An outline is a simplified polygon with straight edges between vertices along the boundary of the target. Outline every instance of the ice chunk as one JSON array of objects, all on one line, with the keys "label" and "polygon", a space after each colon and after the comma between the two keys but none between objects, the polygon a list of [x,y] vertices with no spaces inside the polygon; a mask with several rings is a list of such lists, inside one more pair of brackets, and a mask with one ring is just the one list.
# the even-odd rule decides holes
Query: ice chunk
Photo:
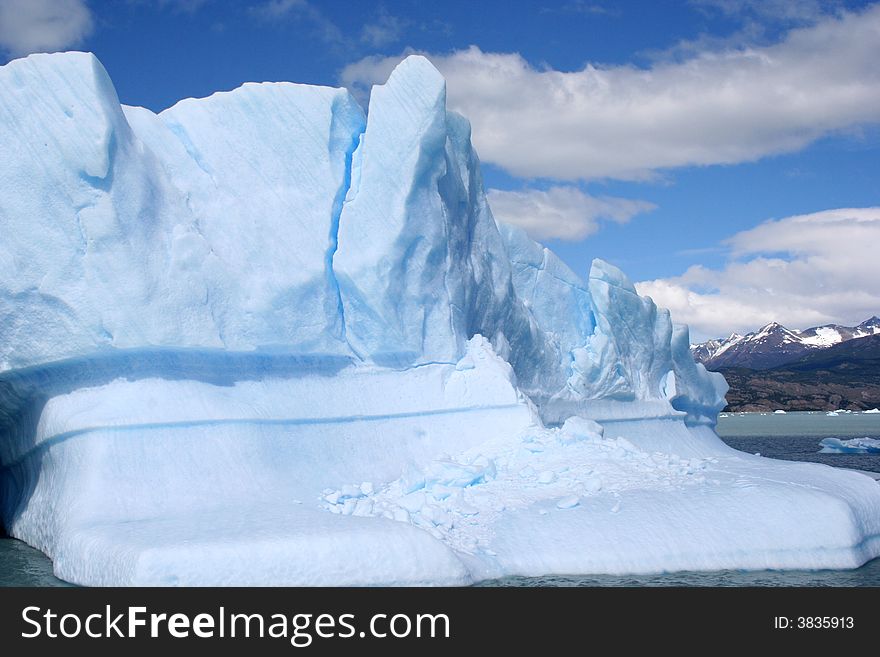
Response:
[{"label": "ice chunk", "polygon": [[829,437],[820,441],[820,453],[858,453],[867,454],[880,453],[880,440],[869,438],[839,439],[840,438]]},{"label": "ice chunk", "polygon": [[602,479],[597,476],[591,476],[586,478],[583,484],[585,492],[592,494],[597,493],[602,490],[603,484]]},{"label": "ice chunk", "polygon": [[549,484],[555,481],[557,477],[555,473],[551,470],[545,470],[539,474],[537,479],[538,483],[543,484]]},{"label": "ice chunk", "polygon": [[421,511],[421,509],[425,507],[425,495],[421,492],[414,492],[400,499],[399,503],[401,507],[410,513],[415,513]]},{"label": "ice chunk", "polygon": [[576,416],[567,419],[562,427],[562,433],[575,439],[596,440],[601,439],[605,429],[598,423],[592,420]]},{"label": "ice chunk", "polygon": [[439,460],[431,463],[426,471],[425,480],[428,487],[438,484],[454,487],[466,487],[480,482],[493,475],[494,470],[490,465],[472,464],[462,464],[451,461]]},{"label": "ice chunk", "polygon": [[556,506],[559,509],[570,509],[575,507],[580,504],[580,500],[578,496],[574,495],[570,495],[562,498],[557,501]]}]

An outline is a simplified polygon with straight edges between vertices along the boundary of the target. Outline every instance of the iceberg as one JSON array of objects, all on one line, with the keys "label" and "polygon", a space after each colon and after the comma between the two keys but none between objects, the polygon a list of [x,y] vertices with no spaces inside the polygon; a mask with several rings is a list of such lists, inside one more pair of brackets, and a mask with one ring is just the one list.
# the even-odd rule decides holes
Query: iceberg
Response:
[{"label": "iceberg", "polygon": [[866,438],[841,439],[831,437],[820,440],[820,453],[847,454],[880,454],[880,439]]},{"label": "iceberg", "polygon": [[0,67],[0,227],[0,513],[6,531],[49,554],[58,577],[85,585],[458,585],[506,575],[655,572],[681,569],[854,567],[880,554],[880,487],[867,476],[815,464],[780,462],[737,452],[723,444],[713,430],[727,389],[724,379],[692,361],[687,330],[635,289],[620,270],[598,259],[581,276],[518,229],[496,223],[486,199],[467,119],[447,109],[445,80],[425,58],[410,56],[372,94],[366,114],[345,90],[285,83],[250,84],[201,99],[187,99],[159,113],[121,105],[106,71],[91,53],[35,54]]}]

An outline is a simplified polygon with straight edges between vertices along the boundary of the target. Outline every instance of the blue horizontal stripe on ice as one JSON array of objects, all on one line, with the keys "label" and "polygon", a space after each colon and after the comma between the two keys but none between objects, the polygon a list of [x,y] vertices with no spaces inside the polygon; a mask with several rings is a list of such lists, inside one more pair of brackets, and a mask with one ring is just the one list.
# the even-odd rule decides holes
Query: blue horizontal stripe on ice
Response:
[{"label": "blue horizontal stripe on ice", "polygon": [[461,414],[477,411],[492,411],[519,408],[521,403],[503,404],[453,408],[371,415],[358,415],[310,418],[225,418],[205,420],[193,420],[173,422],[140,423],[136,424],[92,426],[76,429],[49,437],[8,463],[0,465],[0,472],[20,464],[38,452],[81,435],[101,431],[148,431],[162,429],[239,425],[278,426],[319,425],[380,421],[444,415]]},{"label": "blue horizontal stripe on ice", "polygon": [[[35,434],[37,422],[48,399],[86,387],[102,386],[120,378],[131,381],[153,378],[175,381],[190,380],[220,386],[233,386],[238,382],[271,379],[292,379],[310,376],[333,377],[355,363],[351,357],[328,354],[305,354],[266,349],[244,352],[233,352],[217,349],[195,349],[168,347],[150,347],[135,349],[106,349],[83,357],[71,358],[0,373],[0,441],[9,441],[13,435]],[[4,459],[3,450],[0,444],[0,469],[20,460],[20,455]],[[448,364],[437,361],[424,361],[391,369],[405,370],[432,364]]]},{"label": "blue horizontal stripe on ice", "polygon": [[87,385],[100,385],[121,377],[133,380],[145,378],[162,378],[170,380],[195,380],[216,385],[232,385],[237,381],[262,379],[271,377],[288,378],[310,375],[332,376],[355,362],[350,357],[327,354],[307,354],[268,350],[234,352],[218,349],[149,347],[134,349],[109,349],[81,357],[61,360],[0,374],[0,385],[33,386],[51,397]]}]

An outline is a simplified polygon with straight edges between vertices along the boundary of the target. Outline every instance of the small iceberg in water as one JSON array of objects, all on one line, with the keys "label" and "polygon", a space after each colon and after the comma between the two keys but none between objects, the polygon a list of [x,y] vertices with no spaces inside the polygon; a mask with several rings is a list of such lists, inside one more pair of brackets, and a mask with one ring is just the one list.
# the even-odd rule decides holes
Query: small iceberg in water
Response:
[{"label": "small iceberg in water", "polygon": [[869,438],[857,438],[844,440],[837,438],[829,437],[820,441],[821,448],[820,453],[855,454],[880,454],[880,440]]}]

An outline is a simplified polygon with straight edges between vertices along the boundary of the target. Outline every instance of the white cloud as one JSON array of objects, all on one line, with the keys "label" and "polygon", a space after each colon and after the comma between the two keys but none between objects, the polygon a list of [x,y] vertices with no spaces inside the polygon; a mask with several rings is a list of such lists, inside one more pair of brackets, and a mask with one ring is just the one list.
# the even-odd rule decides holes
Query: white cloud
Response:
[{"label": "white cloud", "polygon": [[92,15],[84,0],[0,0],[0,47],[13,56],[21,56],[36,52],[51,52],[61,50],[78,44],[91,34],[94,25]]},{"label": "white cloud", "polygon": [[370,46],[376,48],[380,48],[399,41],[401,35],[406,24],[404,20],[390,14],[385,10],[381,9],[375,21],[364,25],[361,32],[361,41]]},{"label": "white cloud", "polygon": [[671,310],[674,321],[689,324],[697,336],[713,337],[751,330],[771,321],[778,321],[792,328],[801,328],[828,323],[854,324],[880,312],[880,207],[832,210],[768,221],[732,237],[725,242],[731,249],[731,259],[723,269],[710,269],[700,266],[691,267],[682,276],[637,283],[637,289]]},{"label": "white cloud", "polygon": [[[880,5],[863,12],[826,16],[811,26],[789,31],[783,40],[770,46],[702,51],[684,60],[657,62],[645,70],[631,66],[586,66],[582,71],[564,72],[532,66],[516,53],[486,53],[475,47],[443,55],[427,55],[448,79],[448,103],[471,119],[475,143],[482,159],[502,167],[517,176],[565,179],[643,179],[655,176],[658,169],[686,166],[737,163],[797,150],[830,133],[880,121]],[[344,69],[340,80],[362,97],[371,84],[383,82],[401,57],[373,57],[357,61]]]},{"label": "white cloud", "polygon": [[556,239],[575,241],[581,240],[597,231],[601,220],[609,220],[619,223],[626,223],[637,214],[651,210],[656,207],[648,202],[603,196],[597,197],[586,194],[577,188],[569,186],[555,186],[545,191],[534,189],[515,191],[489,190],[488,198],[494,216],[500,221],[523,228],[535,240]]}]

